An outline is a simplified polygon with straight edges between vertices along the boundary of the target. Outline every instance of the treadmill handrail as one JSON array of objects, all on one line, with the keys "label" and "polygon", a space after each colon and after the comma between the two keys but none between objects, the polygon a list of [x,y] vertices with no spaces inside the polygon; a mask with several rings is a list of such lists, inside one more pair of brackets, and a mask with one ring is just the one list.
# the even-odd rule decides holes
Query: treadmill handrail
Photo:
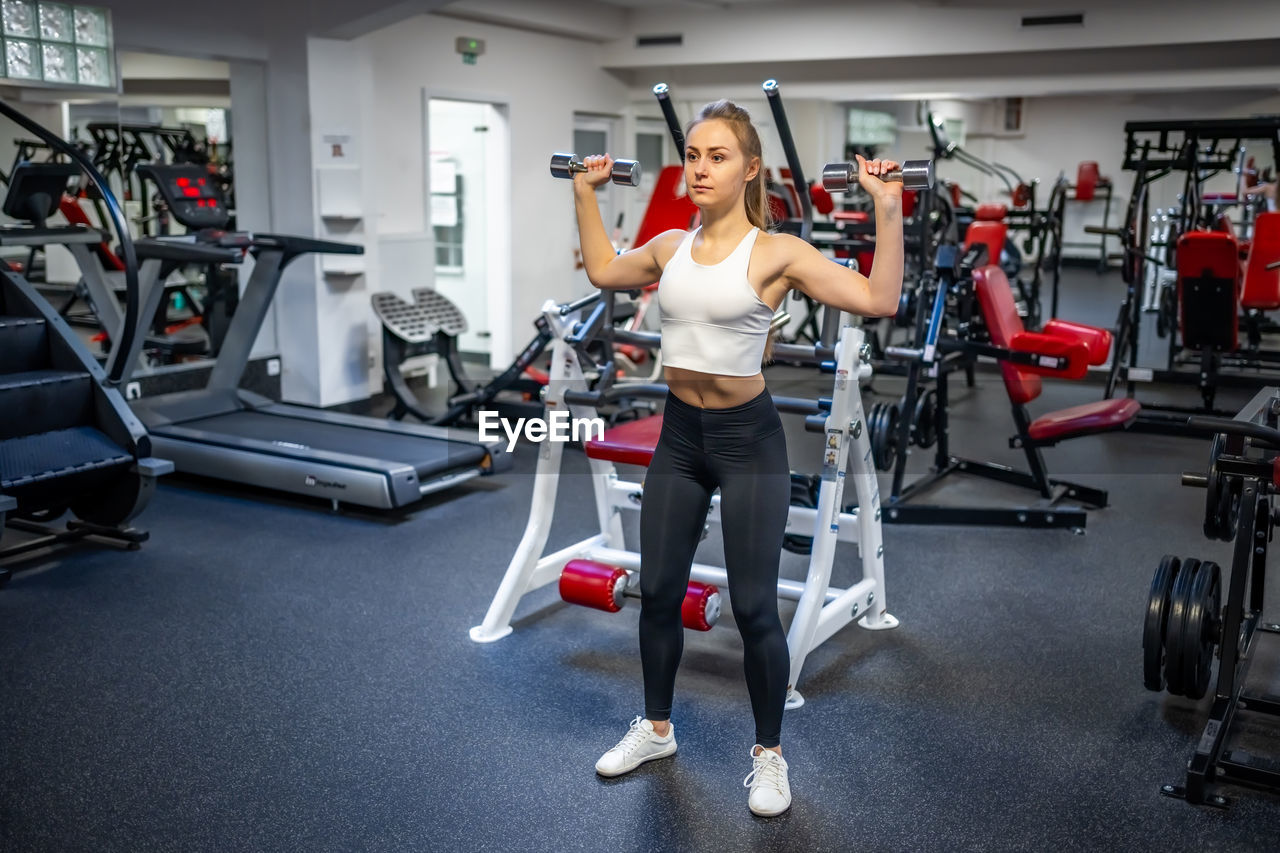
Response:
[{"label": "treadmill handrail", "polygon": [[51,228],[26,227],[4,228],[0,230],[0,245],[11,246],[22,246],[56,244],[96,244],[104,241],[102,231],[77,225]]},{"label": "treadmill handrail", "polygon": [[266,233],[251,233],[252,246],[256,250],[262,248],[278,248],[287,255],[292,256],[309,253],[326,254],[345,254],[358,255],[364,253],[364,246],[357,244],[345,243],[297,236]]},{"label": "treadmill handrail", "polygon": [[179,240],[151,238],[142,238],[134,242],[139,259],[153,259],[186,263],[240,263],[243,254],[238,250]]}]

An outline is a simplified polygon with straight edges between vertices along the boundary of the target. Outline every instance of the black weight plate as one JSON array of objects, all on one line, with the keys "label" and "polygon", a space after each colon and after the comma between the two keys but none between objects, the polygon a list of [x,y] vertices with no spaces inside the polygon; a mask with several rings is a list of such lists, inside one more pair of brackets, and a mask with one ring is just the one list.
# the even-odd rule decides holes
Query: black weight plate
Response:
[{"label": "black weight plate", "polygon": [[[821,480],[819,476],[803,474],[792,472],[791,477],[791,490],[790,505],[808,508],[816,508]],[[783,548],[789,552],[804,555],[810,554],[812,550],[812,537],[807,535],[793,533],[784,535]]]},{"label": "black weight plate", "polygon": [[1225,437],[1219,433],[1214,436],[1211,444],[1207,480],[1203,529],[1204,535],[1211,539],[1222,540],[1225,524],[1221,517],[1224,494],[1227,490],[1225,480],[1218,467],[1218,461],[1225,449]]},{"label": "black weight plate", "polygon": [[1183,659],[1186,646],[1183,639],[1185,625],[1195,573],[1199,570],[1200,561],[1193,558],[1187,558],[1183,562],[1171,590],[1169,610],[1164,640],[1165,654],[1165,679],[1169,693],[1176,695],[1184,695],[1183,668]]},{"label": "black weight plate", "polygon": [[1191,587],[1182,638],[1183,691],[1186,697],[1198,700],[1204,696],[1209,683],[1214,651],[1218,641],[1217,632],[1217,615],[1221,597],[1220,569],[1216,563],[1204,561],[1198,570]]},{"label": "black weight plate", "polygon": [[868,428],[874,463],[878,470],[888,470],[890,454],[889,449],[890,438],[887,420],[887,403],[876,403],[872,408],[868,421]]},{"label": "black weight plate", "polygon": [[1160,692],[1165,686],[1163,667],[1165,651],[1164,642],[1169,611],[1170,594],[1182,562],[1175,555],[1165,555],[1153,575],[1143,631],[1143,668],[1144,686],[1149,690]]},{"label": "black weight plate", "polygon": [[930,389],[920,396],[915,407],[913,438],[915,444],[923,449],[931,447],[937,442],[937,394],[934,389]]}]

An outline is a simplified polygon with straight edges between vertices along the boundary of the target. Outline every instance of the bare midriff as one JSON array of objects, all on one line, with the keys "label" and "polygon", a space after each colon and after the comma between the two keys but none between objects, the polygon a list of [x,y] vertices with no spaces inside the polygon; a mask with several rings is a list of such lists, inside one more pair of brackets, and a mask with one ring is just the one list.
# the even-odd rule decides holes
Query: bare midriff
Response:
[{"label": "bare midriff", "polygon": [[735,407],[748,402],[760,395],[766,386],[762,373],[741,377],[705,373],[682,368],[664,367],[664,378],[672,394],[683,402],[695,407],[709,409],[721,409]]}]

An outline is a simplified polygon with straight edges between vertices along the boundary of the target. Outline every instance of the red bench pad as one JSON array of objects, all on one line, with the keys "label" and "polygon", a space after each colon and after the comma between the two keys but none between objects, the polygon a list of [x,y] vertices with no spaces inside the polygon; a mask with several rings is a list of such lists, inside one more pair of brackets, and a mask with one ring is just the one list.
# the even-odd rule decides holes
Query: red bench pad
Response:
[{"label": "red bench pad", "polygon": [[1280,212],[1259,213],[1255,221],[1254,235],[1245,269],[1241,304],[1246,309],[1269,310],[1280,308],[1280,269],[1267,269],[1268,265],[1280,259]]},{"label": "red bench pad", "polygon": [[1140,411],[1140,404],[1132,398],[1117,398],[1098,401],[1053,412],[1036,419],[1029,427],[1028,434],[1033,441],[1040,442],[1061,440],[1087,434],[1112,430],[1125,427],[1132,423]]},{"label": "red bench pad", "polygon": [[1001,254],[1006,241],[1008,226],[1005,222],[985,221],[974,221],[967,229],[964,247],[966,251],[974,245],[979,243],[986,244],[988,251],[988,263],[995,265],[1000,264]]},{"label": "red bench pad", "polygon": [[618,425],[605,431],[602,438],[588,441],[585,446],[586,455],[590,458],[620,463],[647,466],[651,460],[662,430],[663,419],[661,415],[654,415]]}]

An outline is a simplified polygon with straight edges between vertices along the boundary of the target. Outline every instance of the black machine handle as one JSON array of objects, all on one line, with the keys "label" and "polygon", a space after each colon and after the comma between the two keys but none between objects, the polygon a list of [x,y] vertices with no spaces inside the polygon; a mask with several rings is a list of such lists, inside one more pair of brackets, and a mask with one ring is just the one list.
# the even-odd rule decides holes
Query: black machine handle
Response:
[{"label": "black machine handle", "polygon": [[685,160],[685,140],[669,96],[669,87],[664,83],[658,83],[653,87],[652,91],[658,101],[666,121],[681,162]]},{"label": "black machine handle", "polygon": [[253,238],[254,247],[263,247],[278,248],[288,255],[293,256],[309,253],[358,255],[365,253],[362,245],[323,240],[297,236],[260,233],[254,233]]},{"label": "black machine handle", "polygon": [[[137,257],[124,215],[106,180],[84,153],[0,100],[0,112],[26,130],[34,134],[51,147],[67,155],[85,172],[103,200],[119,240],[119,255],[124,264],[126,303],[124,326],[117,344],[120,352],[128,352],[137,333],[140,304]],[[125,359],[115,359],[106,378],[110,384],[119,385],[126,368]]]},{"label": "black machine handle", "polygon": [[812,229],[813,214],[808,185],[804,177],[802,168],[782,102],[777,80],[770,79],[761,84],[770,106],[802,209],[802,219],[799,237],[808,243]]},{"label": "black machine handle", "polygon": [[1194,415],[1187,418],[1188,426],[1212,432],[1224,433],[1254,439],[1263,443],[1274,449],[1280,449],[1280,430],[1267,427],[1257,424],[1239,420]]}]

